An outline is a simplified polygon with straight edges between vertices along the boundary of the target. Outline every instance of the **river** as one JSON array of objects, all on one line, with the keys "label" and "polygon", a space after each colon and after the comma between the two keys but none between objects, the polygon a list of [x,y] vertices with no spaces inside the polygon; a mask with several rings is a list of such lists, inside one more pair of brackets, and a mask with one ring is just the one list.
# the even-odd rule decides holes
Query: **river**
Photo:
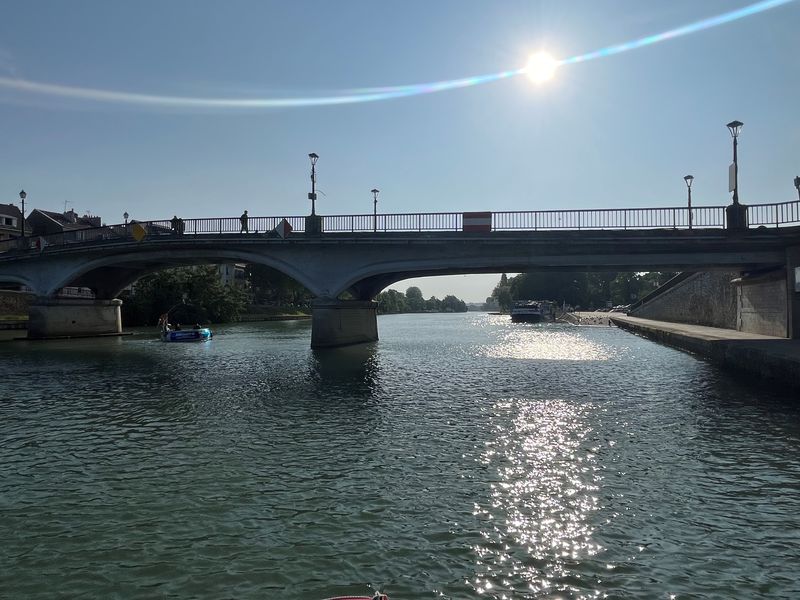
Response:
[{"label": "river", "polygon": [[490,598],[800,598],[800,404],[793,393],[742,381],[693,356],[655,344],[612,327],[511,324],[506,316],[466,314],[380,316],[379,343],[322,352],[309,350],[310,323],[290,322],[218,326],[213,341],[199,345],[162,344],[152,334],[63,342],[7,342],[0,345],[0,598],[226,598],[309,599],[382,590],[393,600]]}]

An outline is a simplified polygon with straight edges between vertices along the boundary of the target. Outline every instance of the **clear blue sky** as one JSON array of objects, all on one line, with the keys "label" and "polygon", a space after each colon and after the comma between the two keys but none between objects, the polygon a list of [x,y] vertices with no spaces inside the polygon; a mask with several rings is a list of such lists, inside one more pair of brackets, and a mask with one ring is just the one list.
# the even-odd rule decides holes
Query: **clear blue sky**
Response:
[{"label": "clear blue sky", "polygon": [[[682,205],[685,201],[684,174],[694,174],[693,200],[697,204],[727,204],[727,170],[732,144],[724,123],[737,118],[745,123],[740,142],[740,198],[745,204],[796,199],[792,178],[800,172],[800,1],[731,23],[607,58],[561,67],[552,81],[538,87],[522,77],[451,91],[363,104],[255,110],[207,110],[129,106],[46,96],[0,88],[0,202],[16,202],[19,189],[28,191],[28,206],[62,211],[66,200],[79,212],[90,211],[112,224],[126,211],[137,219],[237,215],[246,207],[252,216],[308,213],[308,152],[318,152],[319,212],[327,215],[371,212],[371,188],[380,187],[380,212],[496,210]],[[408,0],[401,2],[140,1],[136,2],[6,0],[0,9],[0,76],[58,85],[170,96],[248,98],[331,94],[344,89],[422,83],[522,68],[531,53],[544,48],[559,59],[642,37],[748,5],[748,1],[688,0],[530,1]],[[497,277],[487,276],[420,285],[425,296],[455,292],[470,301],[486,297]]]}]

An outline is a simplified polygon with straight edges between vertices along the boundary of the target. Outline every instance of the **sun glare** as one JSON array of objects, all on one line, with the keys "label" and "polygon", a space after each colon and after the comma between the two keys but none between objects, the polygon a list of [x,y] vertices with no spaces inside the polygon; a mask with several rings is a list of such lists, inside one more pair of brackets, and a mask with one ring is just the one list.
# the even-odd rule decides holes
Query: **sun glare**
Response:
[{"label": "sun glare", "polygon": [[560,63],[549,54],[545,52],[538,52],[530,57],[529,61],[525,68],[526,75],[535,83],[540,84],[552,79]]}]

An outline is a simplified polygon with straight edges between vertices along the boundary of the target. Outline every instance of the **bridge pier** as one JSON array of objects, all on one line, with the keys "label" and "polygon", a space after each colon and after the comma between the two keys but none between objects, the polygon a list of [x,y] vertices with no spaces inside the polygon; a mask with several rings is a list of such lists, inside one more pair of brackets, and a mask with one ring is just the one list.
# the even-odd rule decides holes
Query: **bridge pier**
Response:
[{"label": "bridge pier", "polygon": [[312,305],[312,334],[311,347],[315,348],[334,347],[378,341],[377,320],[377,303],[373,301],[347,300],[343,301],[327,298],[319,298]]},{"label": "bridge pier", "polygon": [[104,300],[74,298],[38,298],[29,308],[28,338],[37,339],[60,337],[84,337],[108,334],[122,334],[121,306],[122,301],[118,299]]}]

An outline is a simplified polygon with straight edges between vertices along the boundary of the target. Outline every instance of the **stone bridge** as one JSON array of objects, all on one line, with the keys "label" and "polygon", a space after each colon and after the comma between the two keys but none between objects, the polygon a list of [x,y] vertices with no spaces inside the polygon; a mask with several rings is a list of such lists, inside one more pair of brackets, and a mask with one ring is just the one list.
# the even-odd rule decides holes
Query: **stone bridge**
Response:
[{"label": "stone bridge", "polygon": [[[490,216],[488,224],[466,232],[469,213],[425,214],[426,227],[414,225],[412,215],[361,215],[354,217],[294,217],[295,230],[282,238],[273,230],[283,219],[273,217],[250,220],[264,231],[239,233],[238,219],[188,220],[177,232],[166,222],[135,223],[83,230],[81,234],[34,238],[0,246],[0,283],[25,285],[38,296],[30,315],[29,336],[37,337],[121,332],[118,293],[143,275],[169,267],[231,262],[265,264],[290,276],[314,293],[312,340],[314,346],[335,346],[378,339],[374,298],[385,286],[412,277],[454,274],[515,272],[548,269],[577,270],[678,270],[682,271],[786,269],[787,289],[794,290],[800,235],[800,226],[726,229],[715,226],[699,228],[679,224],[675,211],[684,209],[621,209],[611,225],[605,211],[547,211],[547,217],[534,217],[542,227],[525,229],[497,227],[503,216],[535,213],[475,213]],[[653,227],[651,218],[643,228],[632,228],[637,220],[634,210],[662,211],[674,226]],[[58,298],[59,289],[70,286],[92,288],[94,300]],[[573,214],[601,213],[599,227],[596,216],[584,216],[581,229],[554,226],[553,213],[561,213],[559,221],[574,224]],[[388,226],[390,216],[403,225]],[[433,231],[426,225],[430,222],[439,223]],[[618,225],[623,214],[625,226]]]}]

